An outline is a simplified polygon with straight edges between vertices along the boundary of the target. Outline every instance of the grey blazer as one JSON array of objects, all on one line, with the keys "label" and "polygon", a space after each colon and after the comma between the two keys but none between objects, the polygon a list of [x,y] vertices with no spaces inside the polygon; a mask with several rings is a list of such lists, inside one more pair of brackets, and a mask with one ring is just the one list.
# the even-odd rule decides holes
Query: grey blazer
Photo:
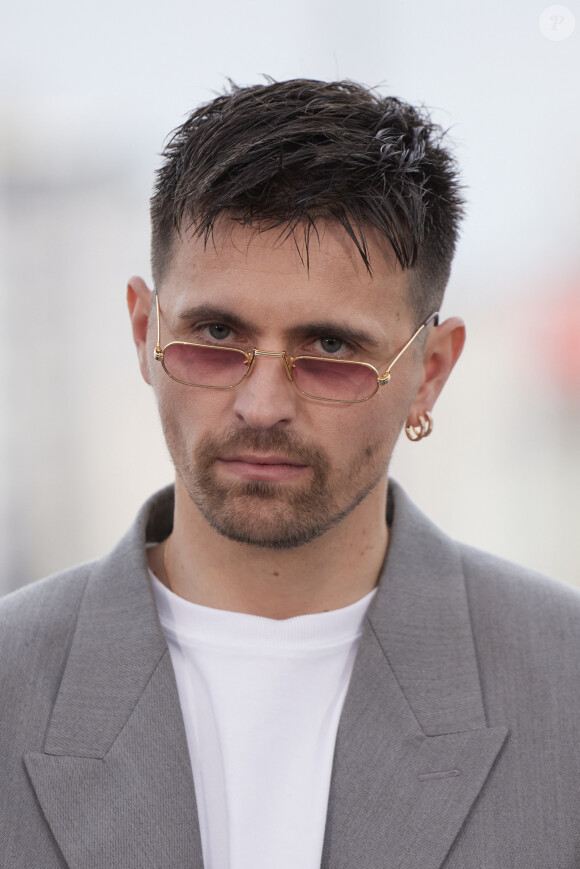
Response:
[{"label": "grey blazer", "polygon": [[[426,519],[395,484],[391,485],[392,534],[379,590],[368,617],[339,728],[331,786],[322,867],[329,869],[570,869],[580,867],[580,594],[450,540]],[[203,866],[193,780],[174,675],[150,589],[144,547],[145,540],[160,540],[171,531],[172,490],[166,490],[147,502],[127,536],[108,557],[45,580],[5,598],[0,605],[0,868],[7,869],[199,869]]]}]

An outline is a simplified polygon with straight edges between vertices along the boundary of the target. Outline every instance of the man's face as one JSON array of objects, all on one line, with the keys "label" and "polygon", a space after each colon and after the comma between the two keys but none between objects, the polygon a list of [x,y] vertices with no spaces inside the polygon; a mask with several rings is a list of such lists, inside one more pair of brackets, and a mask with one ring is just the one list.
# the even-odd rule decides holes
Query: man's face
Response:
[{"label": "man's face", "polygon": [[[281,358],[257,356],[251,374],[232,390],[197,389],[172,381],[154,359],[155,317],[149,323],[147,373],[157,397],[164,433],[179,480],[193,503],[213,528],[228,538],[256,546],[283,549],[309,543],[354,511],[383,510],[389,459],[420,381],[420,367],[414,347],[397,364],[391,381],[366,403],[341,405],[309,399],[294,389]],[[281,243],[277,229],[260,234],[223,219],[206,249],[200,240],[177,240],[171,268],[159,290],[162,347],[174,340],[272,351],[370,362],[382,373],[417,327],[405,300],[407,278],[370,233],[369,242],[373,278],[369,276],[356,249],[341,227],[330,223],[311,241],[309,271],[301,259],[292,237]],[[343,339],[347,330],[356,336],[350,347]]]}]

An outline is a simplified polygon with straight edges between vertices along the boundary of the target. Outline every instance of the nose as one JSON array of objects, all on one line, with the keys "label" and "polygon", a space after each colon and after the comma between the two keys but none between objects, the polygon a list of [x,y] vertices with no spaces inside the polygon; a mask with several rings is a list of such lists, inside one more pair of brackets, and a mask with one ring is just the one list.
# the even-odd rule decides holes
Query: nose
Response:
[{"label": "nose", "polygon": [[268,429],[282,423],[289,423],[294,419],[297,401],[299,396],[288,376],[285,360],[281,354],[270,354],[266,351],[256,351],[250,373],[235,390],[234,408],[236,415],[249,426],[260,429]]}]

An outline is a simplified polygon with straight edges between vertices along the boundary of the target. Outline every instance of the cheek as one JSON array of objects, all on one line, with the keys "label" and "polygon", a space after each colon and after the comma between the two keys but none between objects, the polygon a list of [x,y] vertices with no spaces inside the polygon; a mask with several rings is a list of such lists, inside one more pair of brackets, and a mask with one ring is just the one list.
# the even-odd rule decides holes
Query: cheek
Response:
[{"label": "cheek", "polygon": [[178,385],[173,383],[163,374],[163,380],[160,381],[158,376],[152,383],[156,399],[159,412],[162,420],[166,418],[174,418],[179,415],[180,407],[184,406],[185,402],[179,400],[179,394],[176,388]]},{"label": "cheek", "polygon": [[328,419],[324,427],[328,449],[333,451],[335,456],[340,457],[339,461],[343,469],[356,473],[358,464],[369,466],[370,463],[378,469],[383,465],[387,465],[401,428],[400,412],[395,415],[389,407],[386,401],[376,399],[376,407],[353,406],[334,420]]},{"label": "cheek", "polygon": [[195,418],[194,405],[190,396],[184,393],[187,387],[182,387],[173,381],[161,370],[161,380],[158,372],[153,385],[159,416],[167,445],[171,455],[175,461],[177,449],[178,453],[195,430]]},{"label": "cheek", "polygon": [[162,372],[164,380],[154,383],[154,387],[160,419],[167,439],[174,443],[187,444],[190,448],[193,443],[207,435],[219,431],[224,425],[224,421],[227,417],[227,398],[210,390],[202,390],[184,386],[173,381]]}]

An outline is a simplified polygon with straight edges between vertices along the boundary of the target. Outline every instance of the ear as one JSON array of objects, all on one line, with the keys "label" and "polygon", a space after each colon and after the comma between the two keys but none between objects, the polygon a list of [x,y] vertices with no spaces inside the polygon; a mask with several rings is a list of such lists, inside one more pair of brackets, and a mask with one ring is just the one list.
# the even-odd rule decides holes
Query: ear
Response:
[{"label": "ear", "polygon": [[409,412],[407,424],[417,425],[419,421],[419,415],[432,410],[434,405],[461,353],[465,342],[465,323],[459,318],[455,317],[447,320],[431,330],[424,347],[422,379],[414,400]]},{"label": "ear", "polygon": [[149,384],[151,383],[149,371],[149,355],[147,351],[147,341],[148,325],[152,302],[152,293],[142,278],[135,276],[129,280],[127,290],[127,301],[132,328],[133,337],[137,351],[141,373],[145,381]]}]

